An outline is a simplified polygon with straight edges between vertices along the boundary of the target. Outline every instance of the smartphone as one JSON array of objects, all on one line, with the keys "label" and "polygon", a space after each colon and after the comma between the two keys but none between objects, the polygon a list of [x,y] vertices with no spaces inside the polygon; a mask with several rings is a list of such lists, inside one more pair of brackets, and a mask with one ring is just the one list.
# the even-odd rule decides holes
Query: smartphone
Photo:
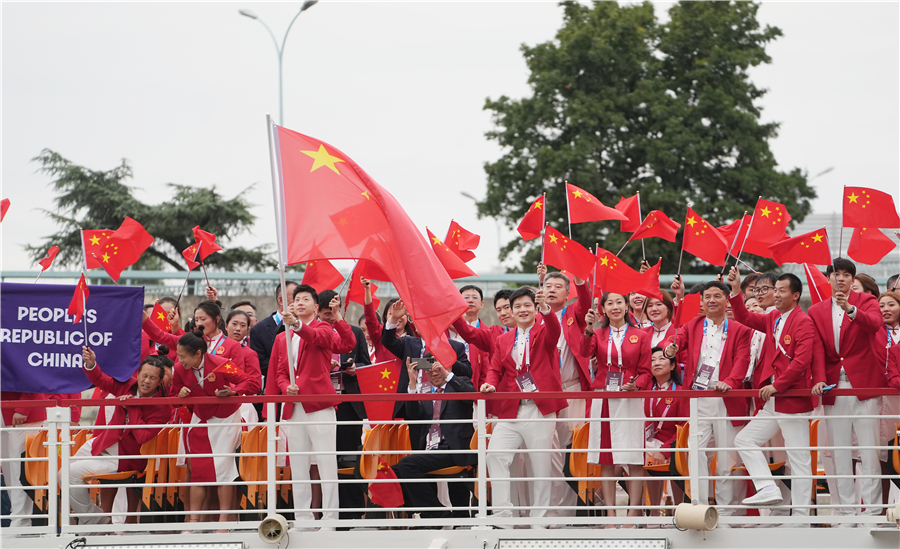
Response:
[{"label": "smartphone", "polygon": [[432,356],[427,358],[413,358],[412,361],[416,370],[431,370],[435,360]]},{"label": "smartphone", "polygon": [[823,387],[822,392],[824,393],[836,388],[837,384],[833,384]]},{"label": "smartphone", "polygon": [[347,360],[340,365],[340,370],[342,371],[347,369],[354,365],[354,362],[352,358],[348,358]]}]

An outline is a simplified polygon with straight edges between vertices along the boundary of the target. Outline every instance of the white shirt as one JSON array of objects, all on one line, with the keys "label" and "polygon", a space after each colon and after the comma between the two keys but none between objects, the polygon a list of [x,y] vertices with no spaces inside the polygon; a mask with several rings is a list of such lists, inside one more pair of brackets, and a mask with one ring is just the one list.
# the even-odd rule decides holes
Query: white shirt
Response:
[{"label": "white shirt", "polygon": [[517,369],[520,369],[523,362],[526,348],[530,343],[528,336],[534,325],[524,330],[518,329],[516,331],[516,337],[514,346],[511,355],[516,365]]},{"label": "white shirt", "polygon": [[651,347],[658,346],[663,340],[666,333],[671,325],[671,321],[661,328],[657,329],[656,327],[651,324],[653,331],[651,338]]},{"label": "white shirt", "polygon": [[[421,392],[419,391],[425,392],[421,389],[426,388],[429,392],[433,392],[434,386],[429,384],[424,386],[422,383],[422,378],[421,371],[419,371],[420,375],[415,388],[411,390],[407,384],[407,392],[410,394],[415,394]],[[454,376],[453,372],[448,372],[444,385],[440,387],[442,391],[446,389],[447,384]]]},{"label": "white shirt", "polygon": [[194,375],[198,382],[200,387],[203,387],[203,383],[204,377],[203,373],[205,358],[201,358],[201,362],[197,369],[193,368],[191,369]]},{"label": "white shirt", "polygon": [[755,330],[751,338],[750,351],[750,360],[748,370],[744,380],[750,380],[758,363],[765,335],[764,333]]},{"label": "white shirt", "polygon": [[782,332],[787,322],[789,314],[794,310],[792,309],[782,314],[779,321],[777,321],[777,325],[775,328],[774,336],[776,343],[776,347],[781,347],[780,338]]},{"label": "white shirt", "polygon": [[[563,384],[578,378],[578,363],[573,353],[567,343],[565,336],[565,331],[561,330],[557,346],[559,351],[561,380]],[[565,308],[555,313],[561,326],[563,326],[563,313],[566,309]]]},{"label": "white shirt", "polygon": [[890,332],[893,344],[900,344],[900,325],[896,326],[898,327],[892,328],[886,325],[886,329]]},{"label": "white shirt", "polygon": [[724,318],[719,325],[715,325],[712,320],[707,319],[706,326],[706,332],[701,343],[701,352],[700,354],[698,368],[703,364],[707,364],[714,367],[709,384],[712,386],[719,381],[719,365],[725,334],[724,330],[725,322]]},{"label": "white shirt", "polygon": [[[834,343],[835,350],[839,355],[840,351],[840,331],[844,317],[845,311],[839,306],[834,298],[831,299],[832,305],[832,318],[834,337]],[[853,314],[849,315],[851,319],[855,319],[857,310],[854,307]]]}]

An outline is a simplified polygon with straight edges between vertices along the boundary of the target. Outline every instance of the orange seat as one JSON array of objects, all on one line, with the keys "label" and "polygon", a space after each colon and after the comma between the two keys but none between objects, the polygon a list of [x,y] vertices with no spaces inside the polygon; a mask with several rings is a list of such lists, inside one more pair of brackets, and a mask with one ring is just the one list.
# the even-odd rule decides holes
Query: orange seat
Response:
[{"label": "orange seat", "polygon": [[[26,437],[26,458],[40,458],[44,461],[26,461],[24,464],[24,469],[27,482],[31,486],[44,486],[48,484],[48,450],[46,445],[48,437],[48,430],[41,430],[33,436]],[[47,512],[47,488],[42,489],[35,489],[33,500],[38,509],[42,512]]]},{"label": "orange seat", "polygon": [[[590,423],[586,422],[581,425],[573,428],[572,450],[569,454],[569,470],[572,477],[593,477],[598,476],[599,472],[598,466],[587,462],[587,452],[590,434]],[[593,481],[579,480],[577,493],[580,500],[586,505],[592,505],[594,500],[593,494],[599,487],[599,481]]]}]

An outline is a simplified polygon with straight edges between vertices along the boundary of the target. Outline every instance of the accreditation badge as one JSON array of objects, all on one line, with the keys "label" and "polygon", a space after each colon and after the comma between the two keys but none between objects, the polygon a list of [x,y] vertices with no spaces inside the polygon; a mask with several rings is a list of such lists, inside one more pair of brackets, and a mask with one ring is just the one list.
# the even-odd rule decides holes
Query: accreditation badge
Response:
[{"label": "accreditation badge", "polygon": [[623,378],[623,373],[620,371],[608,371],[606,379],[606,391],[620,391],[621,389]]}]

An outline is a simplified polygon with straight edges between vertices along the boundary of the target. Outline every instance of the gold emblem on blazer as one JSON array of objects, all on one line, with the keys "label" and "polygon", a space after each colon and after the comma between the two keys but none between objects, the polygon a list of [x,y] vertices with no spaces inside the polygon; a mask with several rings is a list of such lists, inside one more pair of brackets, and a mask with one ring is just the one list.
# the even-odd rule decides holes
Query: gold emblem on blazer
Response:
[{"label": "gold emblem on blazer", "polygon": [[213,382],[215,382],[216,378],[215,374],[213,373],[211,373],[208,377],[208,381]]},{"label": "gold emblem on blazer", "polygon": [[629,339],[630,343],[634,344],[638,343],[639,339],[640,338],[636,335],[632,335]]},{"label": "gold emblem on blazer", "polygon": [[567,325],[570,326],[574,323],[574,318],[570,317],[567,321]]},{"label": "gold emblem on blazer", "polygon": [[785,345],[790,345],[792,340],[791,336],[789,335],[785,335],[783,339]]}]

